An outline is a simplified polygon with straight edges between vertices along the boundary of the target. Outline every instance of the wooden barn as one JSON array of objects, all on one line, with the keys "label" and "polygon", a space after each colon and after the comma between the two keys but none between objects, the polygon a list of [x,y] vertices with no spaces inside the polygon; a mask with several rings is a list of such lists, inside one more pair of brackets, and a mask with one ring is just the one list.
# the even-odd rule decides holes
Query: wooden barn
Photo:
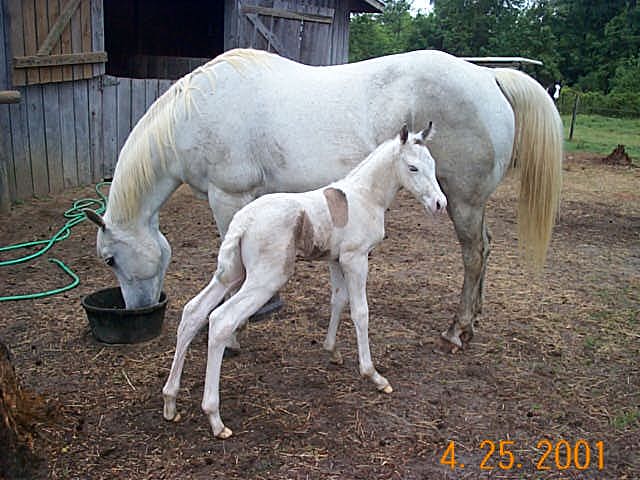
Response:
[{"label": "wooden barn", "polygon": [[322,65],[345,63],[348,59],[348,27],[351,12],[380,12],[384,2],[374,0],[0,0],[0,207],[6,210],[12,201],[46,195],[70,187],[89,184],[111,176],[119,151],[132,127],[155,99],[167,89],[173,81],[226,50],[237,47],[252,47],[271,51],[307,64]]}]

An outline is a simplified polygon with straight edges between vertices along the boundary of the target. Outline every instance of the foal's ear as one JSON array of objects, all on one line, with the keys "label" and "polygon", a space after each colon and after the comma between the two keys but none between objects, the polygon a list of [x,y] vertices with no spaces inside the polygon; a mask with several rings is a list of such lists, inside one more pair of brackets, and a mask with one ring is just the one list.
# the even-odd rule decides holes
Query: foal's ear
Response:
[{"label": "foal's ear", "polygon": [[400,135],[401,144],[405,145],[408,139],[408,134],[409,134],[407,125],[405,124],[404,124],[401,130],[399,135]]},{"label": "foal's ear", "polygon": [[433,127],[433,123],[434,122],[430,121],[428,126],[421,133],[421,137],[423,142],[427,141],[432,139],[435,132],[435,130]]},{"label": "foal's ear", "polygon": [[84,209],[83,211],[87,218],[103,230],[107,229],[106,228],[106,225],[103,218],[98,214],[94,211],[90,209]]}]

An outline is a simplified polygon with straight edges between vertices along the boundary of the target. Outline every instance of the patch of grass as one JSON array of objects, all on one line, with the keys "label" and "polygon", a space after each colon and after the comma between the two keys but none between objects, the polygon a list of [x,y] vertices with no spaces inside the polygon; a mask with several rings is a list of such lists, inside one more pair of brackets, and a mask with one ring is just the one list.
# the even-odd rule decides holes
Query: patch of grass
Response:
[{"label": "patch of grass", "polygon": [[640,420],[640,409],[636,408],[626,412],[624,412],[617,415],[612,419],[612,426],[617,430],[621,430],[625,429],[629,426]]},{"label": "patch of grass", "polygon": [[596,115],[582,115],[578,114],[575,122],[573,140],[568,140],[571,121],[571,115],[563,115],[563,120],[565,132],[565,147],[567,151],[574,151],[578,150],[591,152],[604,155],[608,154],[619,144],[624,145],[626,151],[632,159],[634,164],[640,166],[640,119],[631,119],[613,118]]}]

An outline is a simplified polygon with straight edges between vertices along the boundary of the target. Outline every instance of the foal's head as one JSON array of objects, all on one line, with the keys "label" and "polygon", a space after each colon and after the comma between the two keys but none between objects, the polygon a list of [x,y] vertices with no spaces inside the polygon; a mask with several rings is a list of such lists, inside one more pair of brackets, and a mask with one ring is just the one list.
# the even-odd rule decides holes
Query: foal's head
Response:
[{"label": "foal's head", "polygon": [[400,150],[399,157],[395,163],[396,172],[403,187],[410,191],[423,204],[425,208],[433,213],[444,211],[448,202],[437,181],[435,171],[435,162],[425,142],[433,136],[432,122],[429,126],[420,133],[410,133],[405,125],[399,134]]}]

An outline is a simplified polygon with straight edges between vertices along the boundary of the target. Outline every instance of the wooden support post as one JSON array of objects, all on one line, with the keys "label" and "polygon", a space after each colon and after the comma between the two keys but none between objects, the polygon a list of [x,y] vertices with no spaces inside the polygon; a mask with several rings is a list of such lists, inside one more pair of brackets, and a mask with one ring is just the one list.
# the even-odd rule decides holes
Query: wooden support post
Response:
[{"label": "wooden support post", "polygon": [[580,95],[576,94],[572,113],[571,125],[570,126],[569,140],[572,140],[573,138],[574,127],[576,119],[577,111],[579,100],[579,96]]},{"label": "wooden support post", "polygon": [[0,104],[6,104],[19,103],[21,100],[21,93],[16,90],[0,90]]}]

